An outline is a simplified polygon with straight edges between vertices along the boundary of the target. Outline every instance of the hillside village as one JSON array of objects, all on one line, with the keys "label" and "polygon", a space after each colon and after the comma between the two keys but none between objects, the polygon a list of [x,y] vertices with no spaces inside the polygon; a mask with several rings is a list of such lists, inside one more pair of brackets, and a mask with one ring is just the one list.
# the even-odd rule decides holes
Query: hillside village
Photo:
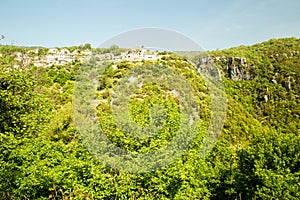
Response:
[{"label": "hillside village", "polygon": [[[19,52],[17,52],[13,55],[15,56],[15,60],[20,62],[22,65],[26,66],[32,63],[34,65],[38,67],[45,67],[53,65],[63,65],[76,61],[76,60],[82,62],[86,59],[86,55],[87,57],[93,53],[89,50],[80,51],[76,50],[72,52],[65,48],[60,49],[60,50],[56,48],[52,48],[48,49],[48,51],[46,55],[39,55],[40,48],[35,48],[37,49],[30,50],[25,53]],[[15,64],[16,68],[18,64]]]},{"label": "hillside village", "polygon": [[74,62],[78,61],[79,62],[84,62],[88,57],[93,56],[95,57],[97,61],[102,61],[119,62],[127,60],[128,61],[156,60],[160,59],[162,57],[158,53],[149,51],[149,50],[143,48],[139,48],[126,51],[119,53],[121,54],[116,56],[112,53],[94,54],[90,49],[86,49],[81,51],[77,49],[71,52],[66,48],[60,48],[62,49],[54,48],[49,48],[47,53],[44,55],[39,55],[41,48],[36,48],[25,52],[18,52],[14,53],[15,60],[20,62],[15,64],[15,68],[19,67],[19,65],[27,66],[31,64],[35,65],[37,67],[48,67],[54,65],[63,65]]}]

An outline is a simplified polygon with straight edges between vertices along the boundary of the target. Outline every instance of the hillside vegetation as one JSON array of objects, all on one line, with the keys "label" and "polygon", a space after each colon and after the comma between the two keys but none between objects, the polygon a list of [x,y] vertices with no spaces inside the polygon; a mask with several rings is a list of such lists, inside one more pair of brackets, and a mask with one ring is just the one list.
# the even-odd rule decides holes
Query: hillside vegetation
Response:
[{"label": "hillside vegetation", "polygon": [[[15,60],[15,52],[27,52],[28,48],[8,46],[0,46],[0,199],[296,199],[300,199],[300,98],[300,39],[296,38],[271,39],[257,45],[235,47],[230,49],[207,52],[220,71],[225,87],[227,98],[226,120],[220,137],[213,149],[206,157],[201,157],[199,152],[210,122],[211,114],[211,98],[209,89],[195,67],[186,59],[198,60],[204,56],[186,53],[182,56],[169,54],[156,61],[104,63],[106,68],[99,77],[95,95],[96,120],[108,138],[120,148],[136,153],[150,152],[164,147],[175,137],[180,125],[180,106],[176,94],[159,84],[145,84],[133,92],[128,109],[132,120],[137,124],[145,126],[151,123],[151,106],[159,104],[167,117],[162,123],[163,127],[155,136],[147,138],[138,138],[128,135],[117,126],[111,111],[112,106],[113,90],[129,71],[140,66],[166,66],[175,71],[188,81],[197,99],[200,119],[197,123],[196,136],[185,153],[169,165],[151,172],[131,173],[117,170],[97,160],[85,147],[79,131],[74,124],[72,101],[78,72],[82,66],[78,60],[64,65],[54,65],[47,67],[37,67],[32,64],[24,66]],[[100,49],[92,51],[109,53],[109,50]],[[90,60],[90,64],[96,65],[97,60]],[[121,53],[114,46],[114,52]],[[156,114],[161,115],[159,108]]]}]

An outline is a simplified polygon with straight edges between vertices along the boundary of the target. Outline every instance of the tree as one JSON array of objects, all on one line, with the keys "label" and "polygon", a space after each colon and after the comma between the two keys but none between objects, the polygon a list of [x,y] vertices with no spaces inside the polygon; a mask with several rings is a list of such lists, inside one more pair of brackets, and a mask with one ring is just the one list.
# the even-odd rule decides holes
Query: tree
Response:
[{"label": "tree", "polygon": [[112,51],[119,49],[119,46],[114,44],[112,45],[111,45],[109,49]]},{"label": "tree", "polygon": [[299,135],[278,133],[274,132],[271,133],[259,134],[253,142],[247,147],[241,150],[238,155],[239,159],[239,173],[237,173],[236,186],[237,190],[241,195],[242,199],[295,199],[295,200],[300,198],[300,187],[299,183],[300,179],[300,148],[299,143],[300,139]]},{"label": "tree", "polygon": [[23,161],[16,156],[17,152],[32,139],[40,135],[42,131],[42,126],[48,119],[50,115],[51,106],[44,97],[35,93],[35,85],[33,79],[28,71],[22,71],[17,69],[1,67],[0,70],[0,153],[0,190],[9,192],[14,190],[16,188],[15,181],[20,178],[21,172],[19,168]]},{"label": "tree", "polygon": [[92,48],[91,45],[92,44],[86,43],[83,47],[83,49],[91,49]]}]

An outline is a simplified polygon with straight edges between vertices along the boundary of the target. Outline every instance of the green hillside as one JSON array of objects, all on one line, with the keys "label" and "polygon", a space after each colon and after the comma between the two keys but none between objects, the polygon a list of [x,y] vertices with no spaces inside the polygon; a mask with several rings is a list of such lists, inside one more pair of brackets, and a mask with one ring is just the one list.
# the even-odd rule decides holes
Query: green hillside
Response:
[{"label": "green hillside", "polygon": [[[219,69],[223,79],[227,99],[226,120],[219,139],[210,153],[204,157],[200,156],[201,147],[210,124],[212,103],[211,91],[205,81],[187,58],[199,62],[204,62],[205,55],[186,52],[180,56],[176,54],[160,53],[163,57],[157,61],[121,62],[105,62],[100,64],[107,68],[103,71],[90,69],[100,63],[98,59],[91,59],[89,63],[82,64],[78,59],[64,65],[54,65],[47,67],[36,67],[32,63],[27,65],[15,59],[17,51],[24,53],[33,49],[22,47],[0,46],[0,199],[296,199],[300,199],[300,98],[300,39],[296,38],[271,39],[259,44],[209,52],[209,58]],[[94,77],[98,82],[95,94],[91,94],[95,102],[96,123],[100,125],[106,136],[119,147],[135,154],[145,153],[158,150],[168,145],[180,130],[181,123],[185,121],[178,95],[166,87],[159,84],[144,84],[134,91],[129,100],[128,110],[133,122],[141,126],[146,126],[153,123],[153,116],[157,116],[156,127],[162,127],[155,136],[142,138],[134,137],[119,127],[112,112],[112,101],[115,97],[113,89],[123,84],[122,79],[131,70],[138,70],[140,66],[159,66],[173,70],[187,81],[196,98],[199,120],[195,120],[195,136],[188,149],[171,164],[150,172],[134,173],[117,170],[96,159],[87,149],[85,137],[75,124],[72,104],[81,103],[89,94],[80,99],[76,90],[76,84],[87,78]],[[91,49],[95,52],[110,53],[110,49]],[[45,54],[48,49],[42,49],[39,53],[31,55],[38,57]],[[161,80],[168,80],[168,74],[160,74]],[[113,51],[119,55],[121,50],[114,46]],[[91,71],[77,76],[85,68]],[[176,88],[180,81],[171,83]],[[86,84],[86,91],[93,86]],[[158,109],[149,109],[159,104]]]},{"label": "green hillside", "polygon": [[238,63],[229,63],[231,60],[226,61],[220,60],[216,62],[223,70],[224,74],[228,77],[228,66],[233,65],[241,71],[244,69],[244,74],[248,73],[249,77],[244,80],[235,82],[227,79],[226,82],[228,88],[227,92],[244,106],[256,118],[262,122],[277,129],[281,132],[292,133],[299,133],[300,128],[299,126],[300,106],[299,102],[300,86],[300,65],[299,61],[300,55],[300,40],[296,38],[287,38],[285,39],[271,40],[248,47],[243,46],[221,51],[215,51],[210,53],[213,58],[224,56],[228,58],[237,57],[244,57],[247,61],[244,66]]}]

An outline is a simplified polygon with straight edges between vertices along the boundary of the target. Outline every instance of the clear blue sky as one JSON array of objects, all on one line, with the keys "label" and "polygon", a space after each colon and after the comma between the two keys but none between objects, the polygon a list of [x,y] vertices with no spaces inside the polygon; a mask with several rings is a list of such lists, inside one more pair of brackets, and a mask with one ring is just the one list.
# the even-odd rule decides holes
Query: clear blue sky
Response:
[{"label": "clear blue sky", "polygon": [[27,46],[44,46],[48,47],[61,46],[69,46],[90,43],[95,47],[116,34],[129,30],[145,27],[155,27],[176,30],[190,37],[200,44],[205,49],[221,49],[239,45],[247,45],[260,42],[271,38],[288,37],[300,37],[300,0],[222,0],[216,1],[184,0],[102,0],[7,0],[0,2],[0,33],[7,37],[0,42],[4,44],[12,44]]}]

